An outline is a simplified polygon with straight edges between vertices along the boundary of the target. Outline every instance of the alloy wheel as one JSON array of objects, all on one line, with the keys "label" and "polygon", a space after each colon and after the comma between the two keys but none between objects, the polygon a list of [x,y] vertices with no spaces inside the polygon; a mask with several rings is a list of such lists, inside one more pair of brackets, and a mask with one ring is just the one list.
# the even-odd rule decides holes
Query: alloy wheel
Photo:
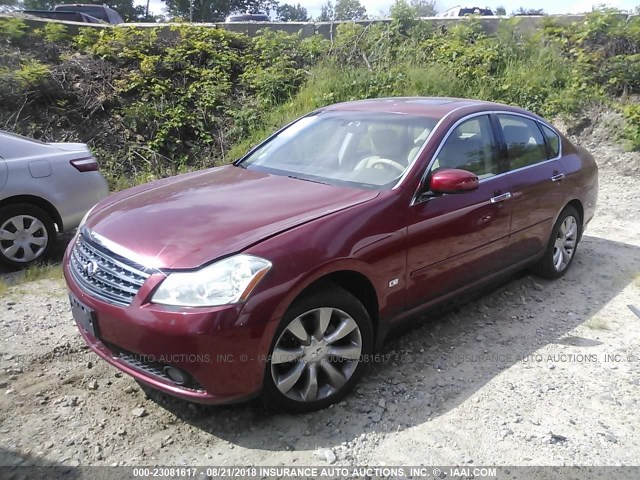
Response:
[{"label": "alloy wheel", "polygon": [[553,254],[553,264],[556,271],[561,272],[565,270],[569,264],[574,254],[577,242],[578,226],[576,219],[570,215],[565,218],[559,229],[555,240]]},{"label": "alloy wheel", "polygon": [[271,372],[274,383],[280,392],[289,398],[301,402],[312,402],[326,398],[336,393],[344,386],[354,373],[359,363],[363,345],[362,335],[357,323],[350,315],[343,311],[332,307],[323,307],[310,310],[294,318],[284,329],[275,344],[271,358]]},{"label": "alloy wheel", "polygon": [[34,260],[43,254],[48,244],[48,232],[43,222],[34,216],[28,215],[17,215],[6,220],[0,227],[0,252],[9,260],[20,263],[26,263]]}]

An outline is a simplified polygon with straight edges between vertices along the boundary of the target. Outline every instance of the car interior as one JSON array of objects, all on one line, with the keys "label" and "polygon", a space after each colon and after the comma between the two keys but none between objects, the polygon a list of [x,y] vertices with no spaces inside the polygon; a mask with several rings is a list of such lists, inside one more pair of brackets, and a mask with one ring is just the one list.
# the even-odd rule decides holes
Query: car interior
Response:
[{"label": "car interior", "polygon": [[395,115],[360,115],[332,116],[304,121],[298,125],[293,125],[248,157],[242,164],[250,168],[255,167],[275,173],[285,172],[291,176],[307,175],[314,179],[353,183],[368,186],[380,187],[393,184],[411,164],[436,124],[436,120],[424,117],[417,118]]},{"label": "car interior", "polygon": [[477,175],[480,180],[497,174],[498,170],[496,150],[490,123],[487,117],[478,117],[469,120],[457,127],[447,139],[432,166],[432,171],[442,168],[451,168],[467,170]]}]

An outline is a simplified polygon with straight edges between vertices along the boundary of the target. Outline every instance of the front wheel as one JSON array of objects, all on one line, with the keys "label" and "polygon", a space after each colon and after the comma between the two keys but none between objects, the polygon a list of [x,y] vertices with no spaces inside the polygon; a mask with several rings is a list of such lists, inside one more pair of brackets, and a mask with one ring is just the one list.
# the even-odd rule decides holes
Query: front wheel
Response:
[{"label": "front wheel", "polygon": [[373,344],[373,331],[369,314],[358,299],[342,288],[332,285],[328,285],[295,301],[288,310],[276,332],[265,374],[263,397],[268,405],[280,410],[292,412],[306,412],[324,408],[340,400],[357,382],[364,368],[363,357],[371,353]]},{"label": "front wheel", "polygon": [[567,206],[561,213],[552,231],[548,245],[544,255],[534,268],[534,273],[544,278],[551,279],[555,279],[560,277],[566,273],[574,258],[580,236],[580,216],[575,208],[571,206]]},{"label": "front wheel", "polygon": [[28,204],[15,204],[0,208],[0,263],[11,268],[22,268],[42,259],[46,258],[56,238],[56,230],[52,219],[45,211],[38,207]]}]

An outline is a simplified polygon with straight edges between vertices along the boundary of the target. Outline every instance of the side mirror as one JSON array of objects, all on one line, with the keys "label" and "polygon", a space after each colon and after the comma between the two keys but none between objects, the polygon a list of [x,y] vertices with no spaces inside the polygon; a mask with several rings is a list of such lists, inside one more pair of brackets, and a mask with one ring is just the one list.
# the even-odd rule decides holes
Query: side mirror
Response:
[{"label": "side mirror", "polygon": [[447,193],[451,194],[456,193],[460,193],[475,190],[479,187],[479,181],[477,176],[469,171],[458,169],[441,169],[432,174],[430,182],[430,190],[435,193]]}]

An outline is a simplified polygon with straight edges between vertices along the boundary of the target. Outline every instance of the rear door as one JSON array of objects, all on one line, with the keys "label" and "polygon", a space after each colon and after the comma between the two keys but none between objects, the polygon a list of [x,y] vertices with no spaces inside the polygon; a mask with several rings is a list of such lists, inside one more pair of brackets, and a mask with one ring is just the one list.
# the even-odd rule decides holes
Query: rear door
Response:
[{"label": "rear door", "polygon": [[[554,132],[547,127],[543,128],[536,120],[521,114],[496,114],[507,152],[512,199],[511,241],[508,250],[513,262],[524,260],[540,252],[546,247],[555,217],[564,200],[562,184],[564,174],[560,161],[559,140]],[[548,140],[542,132],[549,134]]]},{"label": "rear door", "polygon": [[508,175],[503,175],[505,167],[499,160],[497,144],[489,115],[484,114],[468,118],[452,129],[436,156],[427,173],[427,183],[431,172],[444,168],[456,168],[468,170],[476,174],[480,181],[478,190],[454,194],[433,195],[428,192],[415,200],[409,211],[407,260],[408,269],[407,304],[410,308],[435,299],[499,270],[507,264],[503,252],[508,243],[511,218],[511,208]]}]

